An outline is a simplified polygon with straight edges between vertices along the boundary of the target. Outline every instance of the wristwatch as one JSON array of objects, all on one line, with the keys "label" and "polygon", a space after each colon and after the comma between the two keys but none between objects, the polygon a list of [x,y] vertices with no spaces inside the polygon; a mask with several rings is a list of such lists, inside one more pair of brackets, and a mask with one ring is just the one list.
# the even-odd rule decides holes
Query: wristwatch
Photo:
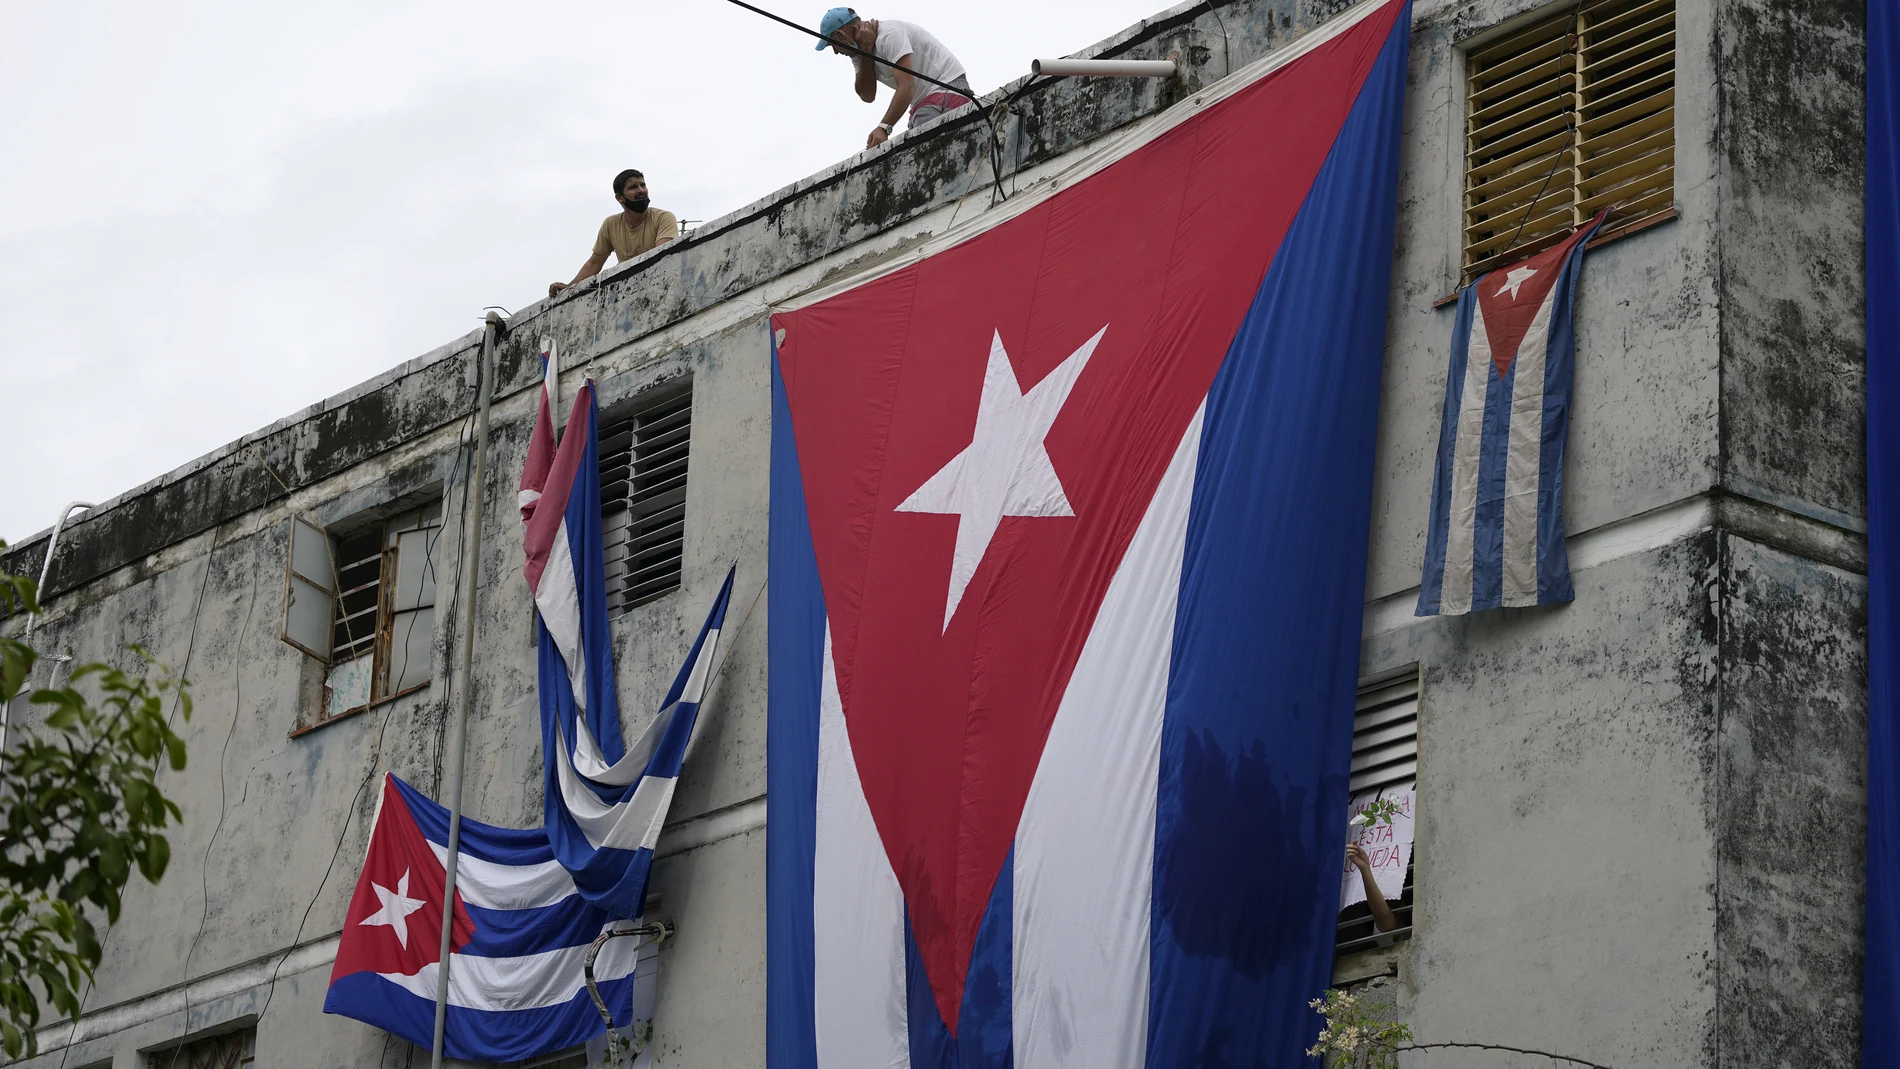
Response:
[{"label": "wristwatch", "polygon": [[894,125],[890,123],[880,122],[877,126],[877,128],[885,131],[887,135],[894,133]]}]

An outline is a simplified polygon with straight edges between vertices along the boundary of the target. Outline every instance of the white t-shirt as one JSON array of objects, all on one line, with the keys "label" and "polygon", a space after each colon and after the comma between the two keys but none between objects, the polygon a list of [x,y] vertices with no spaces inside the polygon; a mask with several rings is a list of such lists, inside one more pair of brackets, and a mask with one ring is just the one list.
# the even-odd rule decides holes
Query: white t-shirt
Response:
[{"label": "white t-shirt", "polygon": [[[877,57],[888,62],[875,64],[875,78],[888,87],[896,88],[896,71],[886,63],[898,62],[906,55],[913,57],[905,66],[917,73],[944,83],[954,83],[966,73],[962,64],[936,37],[921,27],[905,21],[880,19],[873,52]],[[932,93],[943,91],[942,87],[926,81],[916,80],[914,102]],[[854,54],[854,63],[861,64],[868,61]]]}]

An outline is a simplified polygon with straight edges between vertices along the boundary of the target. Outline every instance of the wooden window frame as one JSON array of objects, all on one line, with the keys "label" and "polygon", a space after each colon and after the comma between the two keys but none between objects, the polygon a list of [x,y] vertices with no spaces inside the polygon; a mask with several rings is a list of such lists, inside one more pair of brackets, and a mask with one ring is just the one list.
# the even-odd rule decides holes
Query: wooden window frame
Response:
[{"label": "wooden window frame", "polygon": [[1465,48],[1465,137],[1460,232],[1462,285],[1493,269],[1559,243],[1607,207],[1612,213],[1607,225],[1627,234],[1674,216],[1676,0],[1578,0],[1561,10]]},{"label": "wooden window frame", "polygon": [[[296,581],[315,587],[331,601],[328,651],[320,651],[292,637],[287,623],[282,639],[325,665],[317,710],[290,733],[294,736],[428,687],[432,681],[426,668],[419,682],[397,688],[395,653],[397,624],[405,616],[419,625],[426,617],[428,627],[424,646],[432,644],[437,622],[433,613],[440,590],[434,574],[436,547],[447,524],[442,496],[421,499],[367,522],[351,521],[352,530],[340,536],[304,516],[292,517],[292,540],[302,528],[323,537],[330,577],[320,584],[297,570],[295,542],[287,552],[286,598],[292,597]],[[332,685],[337,668],[368,659],[367,700],[332,711]],[[415,605],[398,605],[402,539],[419,532],[423,535],[426,578],[413,574]],[[350,562],[338,562],[343,546],[372,537],[376,543],[375,553]],[[374,600],[349,616],[343,615],[345,598],[374,590]],[[375,578],[343,589],[343,574],[375,565]],[[358,637],[349,620],[366,619],[370,631]],[[414,640],[404,642],[413,656]]]}]

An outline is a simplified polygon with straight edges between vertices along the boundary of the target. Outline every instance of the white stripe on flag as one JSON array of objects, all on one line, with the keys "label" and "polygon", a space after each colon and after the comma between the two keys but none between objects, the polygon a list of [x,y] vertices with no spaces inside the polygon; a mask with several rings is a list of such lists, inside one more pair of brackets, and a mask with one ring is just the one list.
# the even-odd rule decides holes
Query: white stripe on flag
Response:
[{"label": "white stripe on flag", "polygon": [[[451,954],[448,1000],[451,1007],[485,1011],[519,1011],[562,1005],[584,992],[583,967],[589,945],[579,945],[521,957],[485,957]],[[595,964],[596,982],[615,980],[634,974],[641,939],[617,939],[606,942]],[[433,961],[412,975],[381,973],[377,975],[432,1003],[436,997],[439,964]]]},{"label": "white stripe on flag", "polygon": [[1511,408],[1506,466],[1502,545],[1502,604],[1506,606],[1530,606],[1538,604],[1538,516],[1543,434],[1547,348],[1552,314],[1559,287],[1553,286],[1540,306],[1517,352]]},{"label": "white stripe on flag", "polygon": [[713,659],[713,651],[719,639],[720,629],[709,629],[701,646],[700,654],[682,691],[679,701],[683,703],[697,704],[701,699],[710,674],[710,670]]},{"label": "white stripe on flag", "polygon": [[631,850],[644,846],[651,847],[670,805],[677,778],[649,776],[641,780],[629,798],[617,804],[605,803],[581,781],[567,757],[563,734],[557,726],[556,738],[563,751],[556,763],[557,778],[565,808],[592,847]]},{"label": "white stripe on flag", "polygon": [[1151,894],[1159,754],[1188,516],[1205,406],[1188,428],[1103,599],[1051,728],[1022,815],[1015,841],[1013,1010],[1014,1064],[1020,1069],[1142,1065],[1147,1038]]},{"label": "white stripe on flag", "polygon": [[637,780],[646,767],[680,705],[697,705],[703,697],[721,630],[709,629],[679,701],[663,709],[624,753],[620,761],[610,766],[605,761],[584,722],[580,722],[573,760],[575,770],[583,777],[606,786],[626,786]]},{"label": "white stripe on flag", "polygon": [[[458,857],[456,890],[466,904],[480,909],[515,910],[551,906],[578,892],[569,873],[556,860],[530,865],[511,865],[492,862],[474,856],[463,850]],[[430,841],[429,846],[446,870],[447,852],[446,846]]]},{"label": "white stripe on flag", "polygon": [[568,529],[564,518],[554,534],[554,542],[533,597],[543,624],[568,668],[571,690],[577,707],[584,711],[586,707],[584,651],[581,646],[581,629],[577,581]]},{"label": "white stripe on flag", "polygon": [[[1440,602],[1440,614],[1453,615],[1471,611],[1475,545],[1475,514],[1486,394],[1492,366],[1492,352],[1480,305],[1474,307],[1468,343],[1468,356],[1456,428],[1451,469],[1446,550]],[[1471,300],[1478,301],[1474,290]]]},{"label": "white stripe on flag", "polygon": [[844,718],[833,665],[831,637],[827,627],[823,659],[814,840],[814,1028],[818,1069],[905,1069],[909,1064],[903,897],[863,793]]}]

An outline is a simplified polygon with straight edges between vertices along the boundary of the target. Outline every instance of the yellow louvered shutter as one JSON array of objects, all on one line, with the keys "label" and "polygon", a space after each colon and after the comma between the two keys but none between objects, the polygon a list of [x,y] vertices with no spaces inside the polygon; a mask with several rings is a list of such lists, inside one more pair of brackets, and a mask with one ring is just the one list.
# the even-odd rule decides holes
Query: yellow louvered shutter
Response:
[{"label": "yellow louvered shutter", "polygon": [[1611,226],[1621,228],[1673,211],[1675,0],[1586,0],[1565,11],[1472,49],[1467,55],[1467,128],[1463,247],[1466,278],[1558,242],[1606,206],[1612,208]]}]

